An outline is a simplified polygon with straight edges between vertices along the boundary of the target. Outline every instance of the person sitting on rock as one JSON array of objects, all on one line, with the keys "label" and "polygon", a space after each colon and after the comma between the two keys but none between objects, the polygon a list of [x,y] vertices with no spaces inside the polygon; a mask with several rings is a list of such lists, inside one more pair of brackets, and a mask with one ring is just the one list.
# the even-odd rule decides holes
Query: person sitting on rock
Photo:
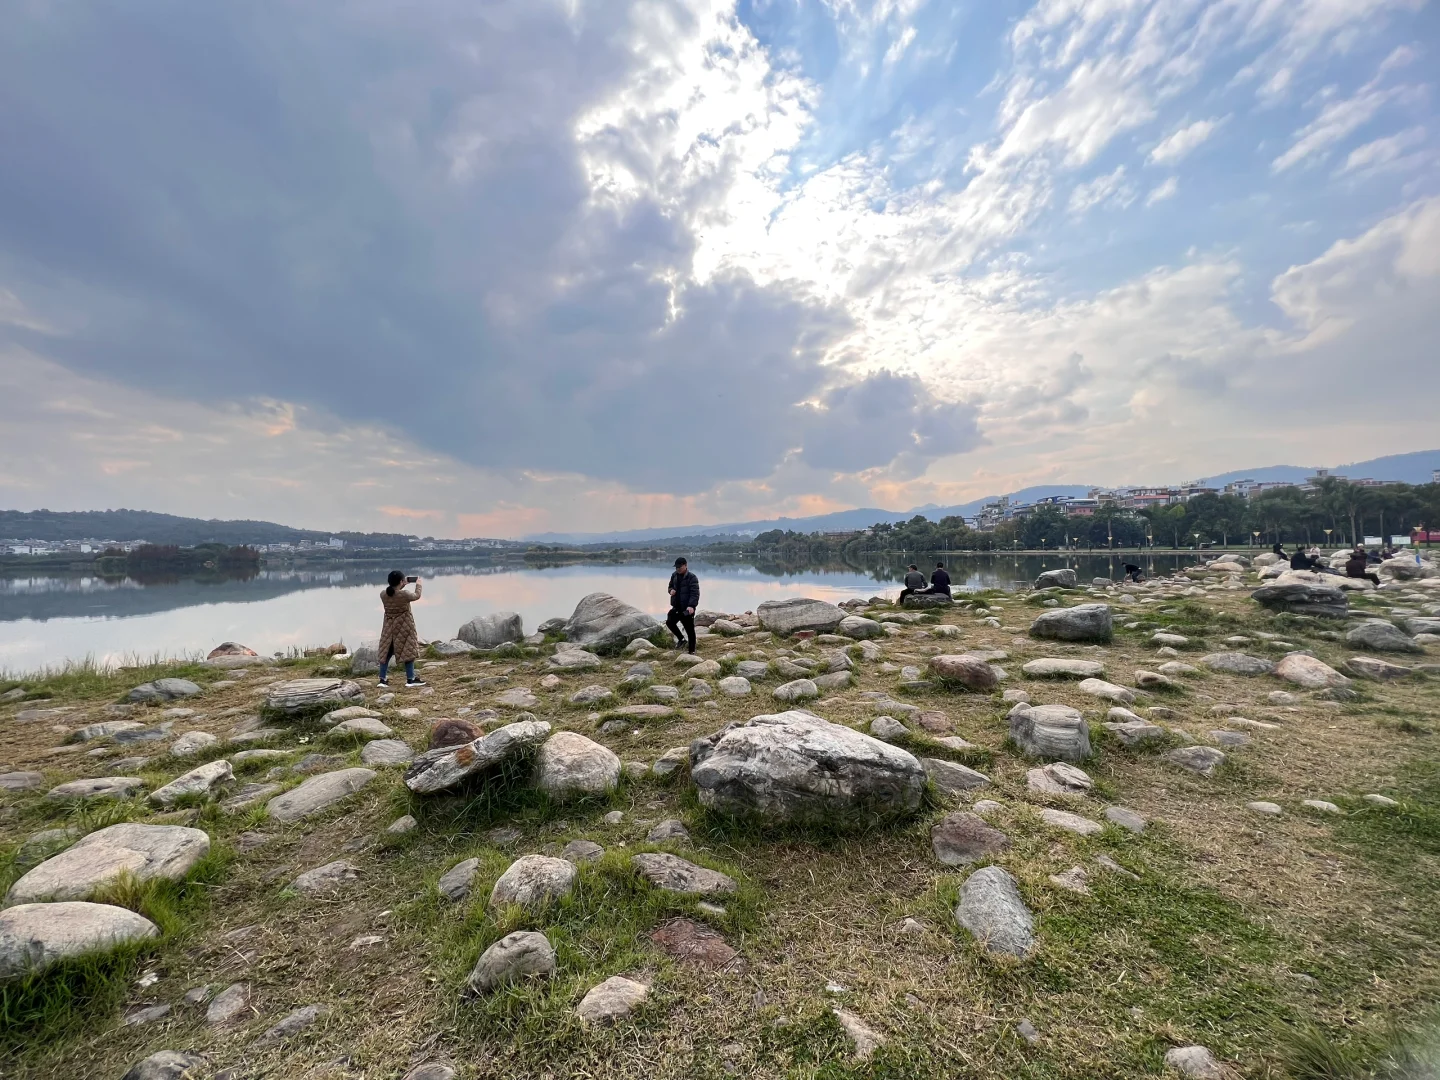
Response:
[{"label": "person sitting on rock", "polygon": [[[675,559],[674,570],[667,586],[670,599],[670,609],[666,622],[667,627],[675,638],[677,648],[685,646],[688,638],[688,652],[693,655],[696,650],[695,612],[698,607],[700,596],[698,578],[688,570],[688,561],[683,557]],[[679,627],[684,627],[686,637],[682,637]]]},{"label": "person sitting on rock", "polygon": [[1143,576],[1141,567],[1135,564],[1125,563],[1121,565],[1124,572],[1125,579],[1137,583],[1143,582]]},{"label": "person sitting on rock", "polygon": [[935,571],[931,574],[929,587],[926,592],[932,594],[943,594],[951,597],[951,579],[942,562],[937,562]]},{"label": "person sitting on rock", "polygon": [[1313,571],[1318,570],[1320,564],[1318,558],[1313,558],[1304,551],[1303,547],[1297,546],[1294,552],[1290,557],[1290,570],[1298,570]]},{"label": "person sitting on rock", "polygon": [[1381,584],[1378,575],[1368,570],[1368,556],[1362,545],[1356,545],[1345,565],[1345,571],[1347,578],[1368,579],[1377,587]]},{"label": "person sitting on rock", "polygon": [[1277,541],[1272,547],[1272,553],[1280,559],[1289,561],[1290,557],[1284,550],[1282,544]]},{"label": "person sitting on rock", "polygon": [[926,587],[926,578],[918,569],[917,564],[910,564],[904,578],[904,585],[899,596],[899,603],[903,605],[905,598],[911,594],[924,591]]},{"label": "person sitting on rock", "polygon": [[388,686],[388,667],[392,657],[404,663],[407,688],[418,688],[427,685],[416,674],[414,664],[420,653],[418,634],[410,605],[421,598],[423,588],[418,578],[411,579],[416,587],[412,594],[404,589],[408,577],[401,571],[395,570],[389,573],[386,588],[380,593],[384,615],[378,650],[379,664],[379,687]]}]

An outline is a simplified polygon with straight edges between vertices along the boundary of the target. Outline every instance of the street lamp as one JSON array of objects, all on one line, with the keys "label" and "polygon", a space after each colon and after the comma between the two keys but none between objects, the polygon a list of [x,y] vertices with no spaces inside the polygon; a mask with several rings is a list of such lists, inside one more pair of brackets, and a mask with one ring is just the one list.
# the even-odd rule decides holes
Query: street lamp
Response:
[{"label": "street lamp", "polygon": [[1326,538],[1326,546],[1329,547],[1330,545],[1330,537],[1333,530],[1331,528],[1327,528],[1323,530]]},{"label": "street lamp", "polygon": [[1194,532],[1193,535],[1195,542],[1195,549],[1198,550],[1200,536],[1200,532]]},{"label": "street lamp", "polygon": [[1258,546],[1260,533],[1258,530],[1252,530],[1252,547]]}]

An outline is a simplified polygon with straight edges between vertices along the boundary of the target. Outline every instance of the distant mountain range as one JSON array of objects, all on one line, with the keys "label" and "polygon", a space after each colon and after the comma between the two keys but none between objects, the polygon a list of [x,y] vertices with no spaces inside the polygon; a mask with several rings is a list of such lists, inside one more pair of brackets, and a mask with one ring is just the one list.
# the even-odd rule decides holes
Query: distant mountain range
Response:
[{"label": "distant mountain range", "polygon": [[[980,508],[1000,497],[998,493],[953,506],[926,505],[903,511],[863,508],[807,517],[770,519],[711,525],[644,529],[597,533],[542,533],[523,537],[529,542],[556,544],[586,544],[652,541],[690,537],[701,534],[729,537],[751,536],[777,528],[799,532],[842,531],[865,528],[880,522],[892,523],[907,520],[918,514],[935,521],[946,516],[973,516]],[[1433,470],[1440,469],[1440,449],[1383,457],[1330,468],[1336,475],[1419,484],[1431,482]],[[1236,480],[1251,479],[1260,482],[1300,482],[1316,473],[1315,466],[1278,465],[1238,471],[1202,478],[1207,486],[1221,487]],[[1028,502],[1059,495],[1082,497],[1096,485],[1038,485],[1007,493],[1013,502]]]},{"label": "distant mountain range", "polygon": [[[299,529],[264,521],[198,519],[145,511],[121,509],[73,512],[0,510],[0,537],[55,542],[86,539],[133,540],[187,546],[213,541],[233,545],[323,541],[333,536],[345,539],[348,547],[401,547],[415,537],[394,533],[333,532]],[[750,536],[775,529],[801,532],[858,530],[879,523],[904,521],[918,514],[934,520],[949,516],[973,516],[982,506],[999,498],[997,494],[950,506],[926,505],[903,511],[861,508],[808,517],[767,519],[711,525],[679,526],[591,533],[551,532],[523,537],[523,542],[579,545],[671,541],[682,541],[692,546]],[[1418,484],[1429,483],[1440,466],[1440,449],[1366,460],[1331,468],[1334,474]],[[1207,485],[1218,487],[1242,478],[1261,482],[1302,481],[1316,472],[1315,467],[1282,465],[1243,470],[1202,478]],[[1008,493],[1012,501],[1027,502],[1058,495],[1084,496],[1094,485],[1041,485]]]}]

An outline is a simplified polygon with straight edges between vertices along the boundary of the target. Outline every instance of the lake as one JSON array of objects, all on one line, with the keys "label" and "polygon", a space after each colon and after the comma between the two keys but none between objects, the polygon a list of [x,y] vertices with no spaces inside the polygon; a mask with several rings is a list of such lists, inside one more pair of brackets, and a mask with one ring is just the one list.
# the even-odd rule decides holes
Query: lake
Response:
[{"label": "lake", "polygon": [[[27,672],[88,657],[102,663],[203,654],[223,640],[239,641],[264,654],[342,641],[348,644],[378,636],[380,621],[378,590],[384,586],[386,567],[339,566],[300,570],[266,569],[248,580],[170,580],[155,582],[70,575],[0,577],[0,671]],[[483,563],[408,568],[425,581],[424,598],[413,608],[421,636],[446,640],[473,616],[499,610],[519,611],[528,632],[546,618],[569,615],[580,598],[591,592],[607,591],[661,618],[666,610],[669,561],[580,563],[545,567]],[[897,596],[905,564],[899,556],[862,568],[837,565],[784,567],[695,558],[691,567],[701,579],[703,608],[734,612],[751,610],[764,601],[804,595],[836,602],[854,597]],[[957,589],[1014,588],[1046,570],[1070,566],[1085,583],[1093,577],[1121,577],[1120,562],[1137,560],[1134,552],[1121,555],[963,556],[945,559]],[[1138,559],[1150,573],[1164,573],[1194,561],[1193,553],[1143,555]]]}]

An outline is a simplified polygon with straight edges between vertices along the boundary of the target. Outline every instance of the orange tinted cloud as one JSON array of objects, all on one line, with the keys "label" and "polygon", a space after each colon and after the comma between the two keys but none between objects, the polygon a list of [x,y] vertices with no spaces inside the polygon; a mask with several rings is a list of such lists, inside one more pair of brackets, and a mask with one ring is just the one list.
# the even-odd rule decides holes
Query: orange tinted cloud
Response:
[{"label": "orange tinted cloud", "polygon": [[419,509],[396,506],[383,506],[378,508],[383,515],[390,518],[443,520],[445,516],[444,511],[432,509]]},{"label": "orange tinted cloud", "polygon": [[515,506],[503,506],[486,513],[457,513],[457,521],[461,535],[468,537],[504,537],[532,530],[548,522],[548,512],[539,508]]}]

